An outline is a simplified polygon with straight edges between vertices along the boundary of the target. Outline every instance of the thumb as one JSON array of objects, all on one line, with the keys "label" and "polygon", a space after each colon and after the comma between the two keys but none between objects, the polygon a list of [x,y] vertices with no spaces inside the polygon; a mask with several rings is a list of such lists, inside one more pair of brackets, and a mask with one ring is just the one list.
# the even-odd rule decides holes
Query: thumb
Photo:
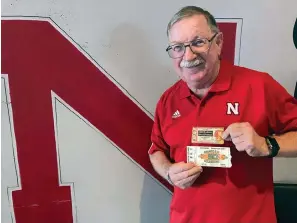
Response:
[{"label": "thumb", "polygon": [[231,140],[230,131],[228,127],[222,134],[222,138],[227,141],[230,141]]}]

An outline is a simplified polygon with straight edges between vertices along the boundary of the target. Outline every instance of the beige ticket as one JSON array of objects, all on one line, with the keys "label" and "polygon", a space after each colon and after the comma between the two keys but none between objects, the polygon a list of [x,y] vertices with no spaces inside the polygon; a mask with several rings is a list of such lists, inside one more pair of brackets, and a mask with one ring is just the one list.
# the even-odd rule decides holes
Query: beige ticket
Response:
[{"label": "beige ticket", "polygon": [[222,127],[215,127],[211,128],[201,127],[193,127],[192,132],[192,143],[198,143],[217,144],[224,144],[224,141],[222,137],[222,133],[224,132],[224,128]]},{"label": "beige ticket", "polygon": [[231,160],[231,156],[230,147],[208,147],[192,146],[188,146],[187,149],[187,162],[193,162],[200,166],[210,167],[214,167],[229,168],[232,166]]}]

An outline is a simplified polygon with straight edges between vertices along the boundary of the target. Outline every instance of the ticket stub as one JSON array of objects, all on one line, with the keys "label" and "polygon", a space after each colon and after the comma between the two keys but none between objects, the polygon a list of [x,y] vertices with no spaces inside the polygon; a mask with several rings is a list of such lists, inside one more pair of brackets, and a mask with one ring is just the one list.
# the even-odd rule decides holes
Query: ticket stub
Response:
[{"label": "ticket stub", "polygon": [[230,147],[208,147],[192,146],[188,146],[187,149],[187,162],[193,162],[200,166],[211,167],[215,167],[230,168],[232,165],[231,160],[231,156]]},{"label": "ticket stub", "polygon": [[224,140],[222,137],[222,133],[224,132],[224,128],[222,127],[212,127],[214,128],[208,127],[210,128],[202,127],[193,127],[192,132],[192,143],[199,143],[218,144],[224,144]]}]

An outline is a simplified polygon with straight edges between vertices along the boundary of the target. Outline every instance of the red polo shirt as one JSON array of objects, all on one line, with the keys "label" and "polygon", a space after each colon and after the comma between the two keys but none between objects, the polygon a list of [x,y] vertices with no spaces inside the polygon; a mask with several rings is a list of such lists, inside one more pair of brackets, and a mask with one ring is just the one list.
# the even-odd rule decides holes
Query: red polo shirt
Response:
[{"label": "red polo shirt", "polygon": [[[217,79],[206,96],[200,100],[192,94],[187,86],[183,81],[179,81],[167,90],[161,97],[157,105],[154,124],[151,137],[152,143],[149,154],[159,150],[167,154],[176,162],[187,161],[186,154],[186,147],[192,145],[208,145],[191,143],[192,127],[222,127],[226,128],[231,124],[237,122],[249,122],[260,136],[265,136],[272,133],[282,133],[293,130],[297,130],[297,101],[268,74],[233,65],[226,62],[221,62],[220,72]],[[170,223],[271,223],[276,222],[274,198],[272,158],[254,158],[249,156],[244,152],[238,152],[231,142],[225,142],[223,146],[231,147],[232,163],[232,168],[203,168],[203,172],[191,187],[183,190],[175,187],[170,207]],[[238,114],[232,110],[228,112],[228,103],[238,103]]]}]

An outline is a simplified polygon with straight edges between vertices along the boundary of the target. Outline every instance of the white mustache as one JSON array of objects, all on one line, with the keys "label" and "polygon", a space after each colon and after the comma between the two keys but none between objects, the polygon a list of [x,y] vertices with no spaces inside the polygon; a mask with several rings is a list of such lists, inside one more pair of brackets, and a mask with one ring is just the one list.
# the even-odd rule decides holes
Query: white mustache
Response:
[{"label": "white mustache", "polygon": [[203,61],[202,59],[198,59],[197,57],[197,59],[190,61],[188,61],[182,60],[180,64],[180,67],[185,68],[189,68],[194,67],[204,62]]}]

